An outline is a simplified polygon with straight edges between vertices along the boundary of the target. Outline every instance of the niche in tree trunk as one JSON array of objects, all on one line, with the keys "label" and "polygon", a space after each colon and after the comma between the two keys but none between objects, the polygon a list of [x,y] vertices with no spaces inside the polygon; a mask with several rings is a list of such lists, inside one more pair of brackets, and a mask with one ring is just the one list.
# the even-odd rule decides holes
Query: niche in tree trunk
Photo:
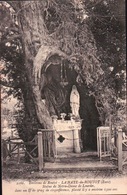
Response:
[{"label": "niche in tree trunk", "polygon": [[[85,150],[91,149],[96,151],[97,147],[96,128],[100,125],[99,116],[95,103],[94,97],[88,95],[88,89],[84,83],[80,84],[77,81],[77,77],[78,75],[74,69],[70,68],[69,69],[69,65],[67,61],[62,62],[64,61],[58,56],[54,56],[54,59],[53,57],[49,59],[48,63],[43,66],[41,80],[40,87],[41,89],[42,99],[47,105],[50,115],[57,115],[58,119],[60,118],[60,114],[62,113],[66,113],[66,118],[64,119],[68,120],[68,116],[70,112],[71,114],[70,97],[72,86],[74,85],[76,86],[80,96],[80,106],[79,110],[80,118],[83,119],[82,123],[81,134],[81,138],[84,151]],[[60,65],[64,63],[64,66]]]}]

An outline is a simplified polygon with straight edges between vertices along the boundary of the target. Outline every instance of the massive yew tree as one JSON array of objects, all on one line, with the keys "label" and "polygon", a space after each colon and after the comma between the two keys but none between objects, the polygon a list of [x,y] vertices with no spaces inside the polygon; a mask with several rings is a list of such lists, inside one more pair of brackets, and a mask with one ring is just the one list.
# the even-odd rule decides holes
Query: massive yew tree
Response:
[{"label": "massive yew tree", "polygon": [[[75,1],[32,1],[30,2],[26,1],[22,2],[20,1],[17,5],[17,12],[18,21],[20,28],[20,32],[22,37],[22,41],[25,55],[25,65],[27,70],[28,78],[33,96],[34,103],[36,110],[37,115],[40,122],[46,128],[52,128],[52,123],[51,118],[44,104],[41,100],[41,95],[39,87],[41,80],[41,71],[42,67],[47,60],[52,56],[57,54],[59,56],[64,59],[68,59],[70,62],[74,57],[74,62],[76,65],[75,61],[80,59],[84,62],[80,65],[85,69],[81,73],[83,78],[89,83],[91,82],[90,79],[97,79],[101,73],[99,64],[100,65],[96,55],[96,49],[92,35],[88,29],[88,25],[83,20],[83,24],[78,17],[78,13],[75,15],[76,9],[80,9],[81,2],[76,3]],[[97,72],[93,75],[88,75],[88,69],[92,71],[96,67]],[[76,48],[76,43],[78,45]]]},{"label": "massive yew tree", "polygon": [[[66,89],[69,94],[72,84],[77,84],[80,95],[80,116],[84,119],[83,123],[82,138],[85,147],[87,143],[95,148],[96,142],[96,127],[99,125],[105,125],[110,115],[118,119],[117,110],[123,110],[118,101],[119,97],[123,99],[125,98],[121,94],[124,90],[125,68],[125,57],[120,38],[120,32],[122,36],[122,44],[125,39],[124,32],[122,27],[123,23],[116,13],[117,8],[112,6],[114,2],[106,0],[105,1],[59,0],[45,0],[41,1],[9,1],[1,3],[1,18],[3,18],[3,22],[1,24],[1,52],[2,60],[7,62],[6,67],[3,72],[9,76],[10,82],[7,83],[3,78],[2,83],[4,85],[8,85],[14,89],[12,92],[22,100],[24,107],[24,116],[22,119],[22,127],[19,127],[19,134],[23,140],[33,139],[31,138],[37,133],[37,126],[34,132],[33,124],[37,123],[38,127],[51,129],[53,127],[51,115],[50,105],[45,104],[42,100],[42,92],[49,81],[56,81],[60,87],[61,68],[60,70],[61,64],[65,64],[68,73],[67,77],[70,84]],[[60,71],[54,71],[50,70],[48,76],[45,74],[46,70],[51,65],[57,66]],[[112,29],[118,25],[117,22],[112,28],[113,21],[118,21],[122,31],[121,33],[117,27],[114,33]],[[108,33],[111,37],[108,39],[104,29],[109,28]],[[122,86],[117,88],[116,79],[119,84],[122,80]],[[68,98],[64,103],[69,104]],[[122,6],[124,6],[124,1],[122,1]],[[118,69],[122,64],[122,69]],[[112,44],[110,44],[110,39],[112,40]],[[19,123],[21,123],[21,119],[19,119]],[[117,55],[117,61],[115,59]]]}]

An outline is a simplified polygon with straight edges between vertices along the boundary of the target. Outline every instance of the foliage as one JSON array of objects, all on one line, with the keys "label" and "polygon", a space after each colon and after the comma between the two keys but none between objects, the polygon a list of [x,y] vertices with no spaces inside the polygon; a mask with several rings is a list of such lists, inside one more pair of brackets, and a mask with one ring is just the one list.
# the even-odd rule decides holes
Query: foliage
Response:
[{"label": "foliage", "polygon": [[[104,76],[100,78],[101,86],[97,85],[94,89],[94,91],[96,87],[98,95],[95,99],[98,99],[98,103],[102,103],[104,107],[102,112],[106,114],[110,111],[113,116],[115,123],[120,123],[120,119],[122,124],[125,124],[125,117],[126,115],[124,107],[125,105],[125,101],[123,107],[123,100],[125,100],[125,91],[126,85],[125,81],[126,69],[125,44],[126,40],[125,31],[125,1],[123,0],[119,2],[114,0],[110,1],[109,0],[101,1],[89,1],[85,0],[85,6],[89,16],[90,16],[88,20],[90,27],[96,41],[97,48],[98,52],[98,55],[101,60],[101,66],[104,72]],[[125,114],[120,115],[120,110]]]},{"label": "foliage", "polygon": [[[125,40],[124,23],[121,17],[117,16],[118,7],[118,2],[111,0],[112,1],[106,0],[102,1],[98,0],[71,1],[65,0],[52,0],[50,1],[43,1],[39,2],[40,6],[41,16],[44,21],[44,40],[56,46],[64,53],[68,56],[68,64],[70,68],[73,68],[77,71],[78,75],[89,89],[89,94],[95,97],[97,107],[100,114],[101,121],[105,123],[107,117],[110,113],[115,117],[118,110],[121,110],[122,106],[120,102],[118,104],[118,99],[125,99],[125,46],[124,44]],[[3,6],[3,3],[0,9],[1,9],[4,17],[3,23],[1,25],[1,55],[3,60],[7,62],[6,66],[2,72],[8,75],[8,83],[14,87],[9,89],[8,95],[12,93],[19,98],[23,97],[25,103],[26,96],[23,95],[27,93],[27,88],[26,84],[28,80],[27,76],[27,72],[24,65],[25,61],[25,55],[24,57],[22,42],[20,38],[20,34],[18,30],[18,26],[14,17],[21,10],[18,10],[14,15],[14,10],[10,10],[10,7]],[[21,9],[28,9],[29,3],[28,1],[26,8],[25,6]],[[8,19],[8,27],[6,27],[5,23]],[[36,47],[40,47],[39,43]],[[5,79],[3,84],[6,84]],[[24,86],[26,87],[24,92]]]},{"label": "foliage", "polygon": [[21,100],[22,95],[21,90],[25,84],[26,80],[26,74],[24,64],[24,57],[22,48],[21,41],[19,38],[19,37],[15,39],[15,37],[18,33],[17,34],[18,30],[17,25],[14,23],[12,15],[13,13],[11,9],[10,11],[10,8],[5,6],[4,4],[0,4],[0,10],[1,26],[0,30],[1,34],[0,50],[1,66],[2,64],[1,70],[1,74],[3,75],[1,79],[1,83],[2,85],[8,87],[4,89],[6,90],[8,96],[12,95],[20,100]]},{"label": "foliage", "polygon": [[[124,15],[120,15],[116,14],[116,9],[123,14],[126,12],[123,9],[122,11],[117,8],[118,4],[114,1],[89,1],[85,0],[84,5],[85,9],[88,16],[87,18],[87,22],[94,36],[96,42],[97,50],[97,54],[101,62],[101,69],[102,67],[101,74],[94,81],[90,83],[90,94],[95,96],[96,102],[97,107],[101,117],[101,121],[105,123],[105,118],[107,118],[109,114],[113,114],[115,118],[119,107],[123,108],[122,99],[125,99],[125,42],[125,36]],[[123,1],[121,9],[124,7]],[[122,117],[117,115],[117,119]],[[121,101],[117,102],[120,97]],[[125,116],[123,122],[125,124]],[[124,110],[124,117],[125,115],[125,108]],[[113,5],[115,4],[115,8]]]},{"label": "foliage", "polygon": [[[37,132],[37,128],[39,124],[37,118],[34,113],[33,117],[32,113],[36,112],[33,106],[31,106],[31,114],[29,112],[28,105],[27,107],[28,96],[30,99],[29,90],[30,92],[27,73],[25,66],[25,59],[24,52],[22,46],[22,42],[19,35],[19,31],[17,23],[13,16],[14,12],[11,7],[2,2],[0,5],[0,9],[1,26],[0,30],[1,34],[0,50],[1,66],[1,81],[3,97],[2,100],[3,101],[10,96],[17,99],[19,103],[17,105],[21,103],[22,106],[13,114],[17,115],[16,119],[18,126],[17,125],[18,132],[20,137],[25,141],[28,139],[32,139],[36,132]],[[37,124],[33,132],[33,124],[34,123],[34,125]],[[33,123],[31,123],[32,120],[34,122]]]},{"label": "foliage", "polygon": [[[125,98],[125,31],[124,16],[125,12],[124,7],[124,0],[119,3],[113,0],[111,1],[107,0],[103,1],[96,0],[98,1],[90,0],[92,1],[78,1],[74,4],[75,1],[57,1],[53,1],[45,7],[44,16],[45,23],[49,34],[52,39],[52,36],[63,52],[69,55],[69,66],[75,69],[87,85],[89,89],[89,95],[93,95],[96,100],[96,105],[100,114],[101,121],[105,124],[107,118],[111,114],[113,118],[113,121],[119,121],[118,118],[122,119],[120,114],[118,117],[119,110],[123,110],[124,116],[125,116],[125,111],[123,108],[122,102]],[[120,123],[125,123],[125,118]],[[119,98],[122,101],[118,101]]]}]

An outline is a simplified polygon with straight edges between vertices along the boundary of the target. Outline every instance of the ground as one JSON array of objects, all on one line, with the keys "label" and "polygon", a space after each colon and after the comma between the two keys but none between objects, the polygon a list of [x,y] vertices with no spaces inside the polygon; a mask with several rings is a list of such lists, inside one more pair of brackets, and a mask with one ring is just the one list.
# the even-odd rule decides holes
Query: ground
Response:
[{"label": "ground", "polygon": [[37,172],[37,167],[34,165],[22,164],[18,165],[7,165],[7,167],[4,167],[3,170],[3,180],[7,180],[24,179],[56,179],[61,178],[59,179],[66,178],[101,178],[116,178],[126,176],[127,178],[127,166],[125,167],[124,168],[122,173],[121,173],[116,170],[98,170],[92,171],[94,170],[76,171],[64,171],[60,170],[50,171],[45,171],[42,173]]},{"label": "ground", "polygon": [[[81,169],[73,169],[67,168],[69,169],[63,169],[58,167],[57,169],[46,169],[42,172],[39,172],[38,167],[38,166],[32,163],[29,164],[22,161],[18,164],[16,160],[12,159],[11,160],[9,159],[6,164],[3,165],[2,172],[3,172],[2,179],[5,180],[25,179],[51,179],[74,178],[117,178],[127,177],[127,165],[123,166],[123,171],[119,173],[117,168],[113,168],[113,169],[109,167],[108,169],[103,167],[104,168],[95,168],[97,169],[91,168]],[[65,165],[69,163],[67,159],[63,158],[63,162],[64,160],[66,164]],[[86,160],[85,162],[89,164],[89,161]],[[116,161],[113,163],[116,164]],[[50,164],[53,165],[53,163]],[[99,160],[98,163],[99,165]],[[108,164],[110,163],[109,161]]]},{"label": "ground", "polygon": [[[81,157],[75,158],[74,156],[71,160],[66,157],[62,159],[59,159],[55,162],[46,163],[43,171],[38,171],[38,165],[25,163],[22,161],[18,164],[16,160],[8,160],[6,164],[3,167],[2,184],[3,190],[4,188],[3,195],[11,194],[9,195],[18,195],[22,194],[27,195],[29,194],[34,195],[38,194],[39,195],[46,194],[48,195],[57,194],[61,195],[66,194],[74,194],[78,195],[79,193],[83,195],[87,193],[88,194],[94,194],[96,191],[96,194],[101,194],[102,190],[104,194],[109,194],[110,191],[113,194],[126,194],[127,188],[126,182],[127,180],[127,165],[123,167],[123,171],[121,172],[118,171],[118,167],[116,165],[116,160],[103,160],[101,163],[99,159],[93,158],[93,164],[90,164],[91,157],[89,155],[87,158]],[[74,184],[70,184],[71,182],[75,182]],[[94,162],[96,167],[90,167],[94,166]],[[98,182],[100,183],[95,183]]]}]

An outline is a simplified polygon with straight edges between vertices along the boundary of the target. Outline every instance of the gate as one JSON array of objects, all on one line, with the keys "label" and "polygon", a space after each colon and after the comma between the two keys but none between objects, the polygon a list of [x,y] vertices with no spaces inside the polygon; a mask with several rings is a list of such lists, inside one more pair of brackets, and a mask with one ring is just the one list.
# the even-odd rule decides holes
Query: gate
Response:
[{"label": "gate", "polygon": [[111,132],[110,127],[98,127],[97,130],[97,144],[98,158],[99,156],[101,161],[102,157],[112,156],[111,155]]},{"label": "gate", "polygon": [[[124,137],[123,134],[122,128],[119,128],[118,131],[118,139],[117,143],[118,147],[117,145],[118,149],[118,170],[121,171],[122,171],[123,166],[126,165],[127,165],[127,152],[126,154],[127,148],[127,136],[125,135]],[[124,157],[124,150],[125,152],[126,155]],[[125,148],[123,151],[123,146]]]},{"label": "gate", "polygon": [[42,134],[43,149],[43,153],[44,161],[50,161],[54,160],[55,154],[55,139],[54,130],[53,130],[43,129],[45,130],[41,130]]},{"label": "gate", "polygon": [[54,130],[48,129],[39,129],[38,134],[38,152],[39,166],[39,170],[42,170],[44,167],[44,162],[47,161],[54,162],[56,153],[55,144],[55,137]]}]

